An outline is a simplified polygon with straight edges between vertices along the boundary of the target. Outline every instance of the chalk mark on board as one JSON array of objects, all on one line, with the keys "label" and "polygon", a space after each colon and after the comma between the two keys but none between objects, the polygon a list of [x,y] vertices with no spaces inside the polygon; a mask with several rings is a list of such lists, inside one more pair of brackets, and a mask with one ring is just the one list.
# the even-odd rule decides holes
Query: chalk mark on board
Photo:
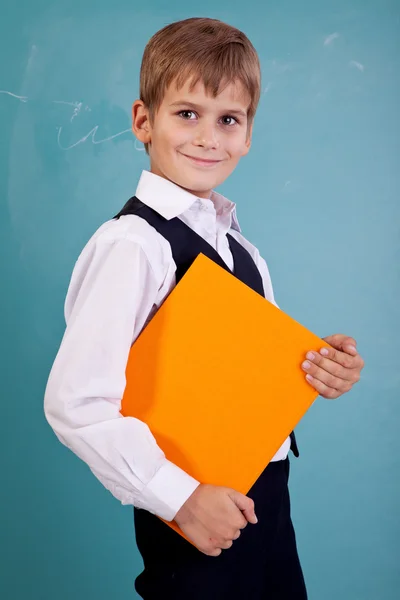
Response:
[{"label": "chalk mark on board", "polygon": [[263,91],[264,94],[267,94],[271,89],[273,85],[271,81],[269,81]]},{"label": "chalk mark on board", "polygon": [[365,66],[359,62],[353,60],[349,62],[349,67],[353,67],[357,69],[362,72],[364,72],[365,68]]},{"label": "chalk mark on board", "polygon": [[137,146],[138,142],[138,141],[135,137],[134,142],[134,146],[135,150],[137,150],[139,152],[144,152],[145,150],[144,146],[140,147]]},{"label": "chalk mark on board", "polygon": [[[74,107],[74,110],[70,120],[70,122],[72,122],[74,118],[78,116],[82,108],[83,104],[82,102],[78,102],[78,101],[74,102],[60,101],[54,100],[53,103],[66,105]],[[86,104],[85,109],[85,111],[91,111],[91,110]]]},{"label": "chalk mark on board", "polygon": [[69,150],[87,141],[89,137],[92,137],[92,143],[96,145],[101,144],[116,138],[126,133],[131,132],[130,128],[117,133],[101,140],[96,140],[95,137],[97,132],[99,128],[99,125],[96,125],[87,135],[83,137],[75,143],[71,145],[66,147],[61,144],[60,140],[63,127],[56,128],[58,129],[57,143],[61,150]]},{"label": "chalk mark on board", "polygon": [[[91,136],[93,144],[98,145],[110,141],[127,133],[131,132],[131,128],[123,130],[113,135],[100,140],[94,139],[100,126],[97,125],[91,129],[88,134],[83,137],[75,143],[69,146],[63,146],[61,143],[61,134],[63,130],[61,126],[56,128],[58,132],[57,137],[57,142],[60,149],[65,150],[69,150],[87,141]],[[60,100],[53,100],[52,103],[70,106],[74,108],[70,121],[72,123],[75,118],[80,114],[83,106],[83,102],[75,101],[76,102],[71,102]],[[21,102],[25,103],[30,99],[26,96],[21,96],[13,93],[7,90],[0,90],[0,94],[8,95],[19,100]],[[138,148],[135,139],[135,150],[140,151],[144,151],[144,148]],[[87,105],[85,105],[85,111],[91,112],[91,108]]]},{"label": "chalk mark on board", "polygon": [[334,32],[325,38],[324,42],[324,46],[327,46],[332,44],[334,40],[338,39],[340,36],[341,35],[337,32]]},{"label": "chalk mark on board", "polygon": [[278,73],[281,74],[285,73],[285,72],[293,70],[293,64],[287,62],[281,61],[275,58],[270,61],[270,65],[273,70]]},{"label": "chalk mark on board", "polygon": [[28,101],[28,97],[24,96],[20,96],[13,93],[9,91],[5,90],[0,90],[0,94],[4,94],[9,95],[18,99],[22,102],[26,103]]}]

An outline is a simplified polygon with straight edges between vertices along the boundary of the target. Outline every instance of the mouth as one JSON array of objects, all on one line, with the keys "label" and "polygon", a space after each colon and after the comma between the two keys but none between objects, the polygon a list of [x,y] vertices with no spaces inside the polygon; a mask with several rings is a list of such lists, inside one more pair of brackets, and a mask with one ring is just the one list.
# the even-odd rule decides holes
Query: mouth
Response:
[{"label": "mouth", "polygon": [[221,160],[214,160],[199,158],[188,155],[181,153],[182,155],[188,159],[194,164],[205,167],[212,167],[217,165],[223,161]]}]

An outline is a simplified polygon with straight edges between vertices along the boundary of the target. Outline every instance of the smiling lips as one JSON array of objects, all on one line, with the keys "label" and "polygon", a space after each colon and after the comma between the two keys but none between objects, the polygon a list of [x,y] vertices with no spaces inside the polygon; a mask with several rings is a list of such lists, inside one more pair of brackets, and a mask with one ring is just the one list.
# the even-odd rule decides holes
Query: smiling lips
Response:
[{"label": "smiling lips", "polygon": [[190,160],[195,164],[199,166],[203,166],[208,167],[214,166],[221,162],[221,160],[214,160],[198,158],[194,157],[184,154],[181,154]]}]

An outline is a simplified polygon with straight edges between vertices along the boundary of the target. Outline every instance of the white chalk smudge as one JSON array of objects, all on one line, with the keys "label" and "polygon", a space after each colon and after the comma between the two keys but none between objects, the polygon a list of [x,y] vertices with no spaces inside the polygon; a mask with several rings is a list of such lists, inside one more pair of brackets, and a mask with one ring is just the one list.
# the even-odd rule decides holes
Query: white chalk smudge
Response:
[{"label": "white chalk smudge", "polygon": [[82,107],[82,102],[77,102],[57,101],[53,101],[53,103],[66,105],[75,107],[74,108],[74,110],[70,120],[71,123],[75,117],[78,116]]},{"label": "white chalk smudge", "polygon": [[280,60],[273,58],[270,62],[271,68],[276,72],[280,74],[284,73],[293,69],[293,64],[282,61],[278,61]]},{"label": "white chalk smudge", "polygon": [[9,95],[18,99],[22,102],[26,103],[28,101],[28,97],[24,96],[20,96],[13,93],[9,91],[5,90],[0,90],[0,94],[5,94]]},{"label": "white chalk smudge", "polygon": [[[69,150],[81,144],[86,142],[90,136],[92,139],[92,143],[96,145],[105,143],[105,142],[110,141],[131,131],[131,129],[126,129],[106,138],[99,140],[94,139],[100,126],[97,125],[91,129],[87,135],[83,137],[74,144],[64,147],[61,143],[61,134],[63,129],[61,126],[56,128],[58,132],[57,141],[59,148],[63,150]],[[65,101],[53,100],[52,103],[70,106],[74,108],[70,121],[71,122],[79,115],[83,107],[83,103],[77,101],[73,102]],[[24,103],[28,102],[28,97],[15,94],[7,90],[0,90],[0,94],[8,95]],[[142,148],[136,146],[136,140],[135,142],[135,149],[138,151],[144,151],[144,147]],[[84,110],[91,112],[91,108],[86,104]],[[36,47],[33,45],[33,51],[36,51]]]},{"label": "white chalk smudge", "polygon": [[57,138],[58,146],[63,150],[69,150],[77,146],[86,142],[89,137],[93,138],[92,139],[92,143],[96,145],[101,144],[116,138],[128,132],[132,132],[130,128],[108,137],[101,140],[95,140],[95,136],[99,128],[99,125],[96,125],[87,135],[83,137],[75,143],[69,146],[62,146],[60,139],[61,139],[62,127],[58,127],[58,134]]},{"label": "white chalk smudge", "polygon": [[60,101],[54,100],[51,102],[58,104],[62,104],[70,106],[77,107],[82,104],[80,101],[80,103],[76,101],[77,102]]},{"label": "white chalk smudge", "polygon": [[338,32],[334,32],[325,38],[324,42],[324,46],[326,46],[331,45],[334,41],[340,37],[340,35]]},{"label": "white chalk smudge", "polygon": [[31,48],[31,51],[27,61],[27,69],[30,69],[32,65],[34,59],[38,51],[37,47],[34,43]]},{"label": "white chalk smudge", "polygon": [[139,148],[137,144],[139,143],[137,139],[135,137],[134,143],[134,147],[136,151],[140,152],[144,152],[145,150],[144,145],[143,145],[140,147]]},{"label": "white chalk smudge", "polygon": [[268,82],[266,86],[263,91],[264,94],[267,94],[270,90],[272,87],[272,82]]},{"label": "white chalk smudge", "polygon": [[360,72],[364,72],[365,68],[365,66],[359,62],[353,60],[349,62],[349,67],[358,69]]},{"label": "white chalk smudge", "polygon": [[[83,104],[82,102],[78,102],[78,101],[74,102],[62,101],[57,101],[55,100],[51,102],[58,104],[61,104],[74,107],[74,110],[70,120],[71,123],[74,119],[74,118],[78,116],[82,108]],[[85,109],[85,111],[91,111],[91,110],[86,104]]]}]

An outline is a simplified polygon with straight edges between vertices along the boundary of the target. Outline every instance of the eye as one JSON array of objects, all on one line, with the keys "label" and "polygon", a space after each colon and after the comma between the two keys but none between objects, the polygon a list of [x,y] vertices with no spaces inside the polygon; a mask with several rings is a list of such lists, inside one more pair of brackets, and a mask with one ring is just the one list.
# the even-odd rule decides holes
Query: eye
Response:
[{"label": "eye", "polygon": [[180,115],[183,119],[188,120],[193,120],[193,116],[196,117],[194,111],[188,110],[183,110],[178,113],[179,117]]},{"label": "eye", "polygon": [[221,118],[222,124],[228,126],[232,126],[236,124],[239,124],[239,122],[235,117],[228,115],[226,115]]}]

